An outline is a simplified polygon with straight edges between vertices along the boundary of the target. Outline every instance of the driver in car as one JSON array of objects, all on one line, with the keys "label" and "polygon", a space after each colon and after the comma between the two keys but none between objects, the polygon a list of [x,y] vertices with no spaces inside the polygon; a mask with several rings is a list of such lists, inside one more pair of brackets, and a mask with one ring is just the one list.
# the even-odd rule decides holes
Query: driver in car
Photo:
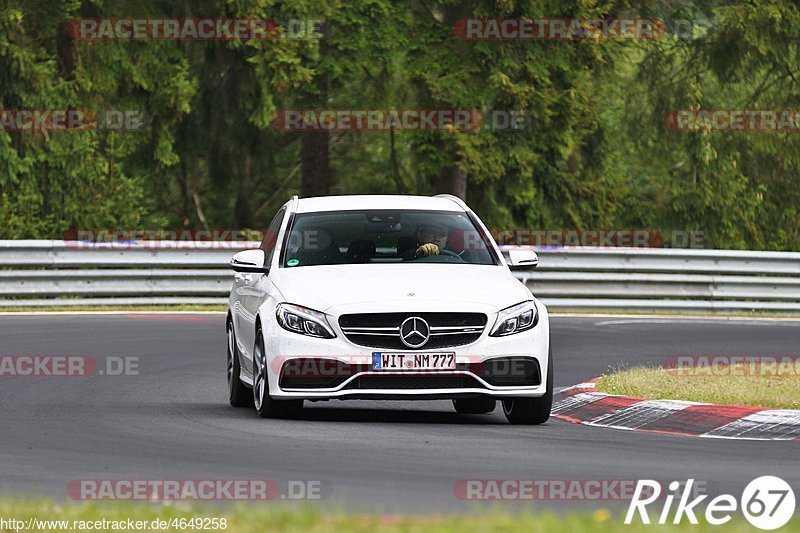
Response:
[{"label": "driver in car", "polygon": [[418,247],[415,253],[415,257],[428,257],[440,254],[447,244],[448,234],[447,228],[443,226],[433,225],[426,225],[421,228],[418,234]]}]

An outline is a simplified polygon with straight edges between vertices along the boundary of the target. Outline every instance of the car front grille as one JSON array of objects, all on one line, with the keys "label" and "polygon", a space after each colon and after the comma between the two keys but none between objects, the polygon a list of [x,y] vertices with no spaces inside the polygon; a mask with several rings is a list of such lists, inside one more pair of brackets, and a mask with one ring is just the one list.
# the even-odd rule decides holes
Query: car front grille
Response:
[{"label": "car front grille", "polygon": [[[426,313],[370,313],[341,315],[339,324],[347,339],[357,345],[373,348],[393,350],[433,350],[466,345],[476,341],[484,331],[488,317],[482,313],[430,312]],[[423,344],[416,347],[409,346],[402,342],[400,332],[401,325],[407,318],[418,317],[425,321],[430,328],[430,338]]]}]

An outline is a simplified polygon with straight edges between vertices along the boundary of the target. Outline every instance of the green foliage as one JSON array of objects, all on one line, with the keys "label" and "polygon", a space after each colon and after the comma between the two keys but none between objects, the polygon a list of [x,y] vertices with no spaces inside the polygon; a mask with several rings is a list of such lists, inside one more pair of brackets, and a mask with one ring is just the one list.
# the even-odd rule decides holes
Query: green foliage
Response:
[{"label": "green foliage", "polygon": [[[0,0],[0,105],[7,109],[115,109],[144,111],[151,119],[145,131],[0,132],[0,238],[58,238],[69,228],[118,228],[194,226],[255,227],[266,225],[277,207],[300,189],[300,146],[303,133],[278,131],[270,125],[276,110],[301,107],[343,109],[458,109],[526,111],[531,126],[525,131],[335,132],[329,138],[331,193],[431,193],[454,190],[454,175],[466,180],[468,201],[492,227],[698,230],[710,247],[800,250],[800,137],[797,133],[677,132],[665,128],[664,115],[674,109],[796,109],[800,87],[800,11],[788,0],[755,0],[730,6],[721,2],[660,2],[656,7],[633,1],[570,0],[555,2],[452,0],[398,2],[391,0],[202,0],[184,4],[151,0]],[[66,22],[81,17],[314,19],[323,23],[323,38],[209,41],[73,41],[66,35]],[[697,25],[692,40],[669,34],[655,41],[470,41],[457,38],[452,24],[469,17],[588,18],[658,17],[667,20],[688,19]]]}]

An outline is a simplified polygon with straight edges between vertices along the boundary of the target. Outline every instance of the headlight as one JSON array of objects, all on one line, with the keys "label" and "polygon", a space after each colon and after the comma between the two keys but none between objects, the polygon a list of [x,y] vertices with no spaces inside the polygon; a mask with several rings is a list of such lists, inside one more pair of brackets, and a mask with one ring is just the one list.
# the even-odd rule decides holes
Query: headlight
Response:
[{"label": "headlight", "polygon": [[276,317],[278,322],[281,327],[289,331],[314,337],[325,338],[332,338],[336,337],[324,313],[303,307],[286,303],[280,303],[276,309]]},{"label": "headlight", "polygon": [[535,302],[531,300],[513,306],[500,311],[490,335],[495,337],[509,335],[528,330],[534,327],[538,322],[539,317],[537,308]]}]

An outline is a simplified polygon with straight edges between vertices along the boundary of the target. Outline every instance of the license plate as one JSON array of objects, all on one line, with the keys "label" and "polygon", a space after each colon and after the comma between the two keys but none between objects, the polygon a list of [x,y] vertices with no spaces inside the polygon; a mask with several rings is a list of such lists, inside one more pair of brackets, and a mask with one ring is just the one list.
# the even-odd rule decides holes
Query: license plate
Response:
[{"label": "license plate", "polygon": [[373,352],[372,357],[373,362],[372,366],[374,371],[389,370],[455,370],[456,366],[454,353],[397,353]]}]

